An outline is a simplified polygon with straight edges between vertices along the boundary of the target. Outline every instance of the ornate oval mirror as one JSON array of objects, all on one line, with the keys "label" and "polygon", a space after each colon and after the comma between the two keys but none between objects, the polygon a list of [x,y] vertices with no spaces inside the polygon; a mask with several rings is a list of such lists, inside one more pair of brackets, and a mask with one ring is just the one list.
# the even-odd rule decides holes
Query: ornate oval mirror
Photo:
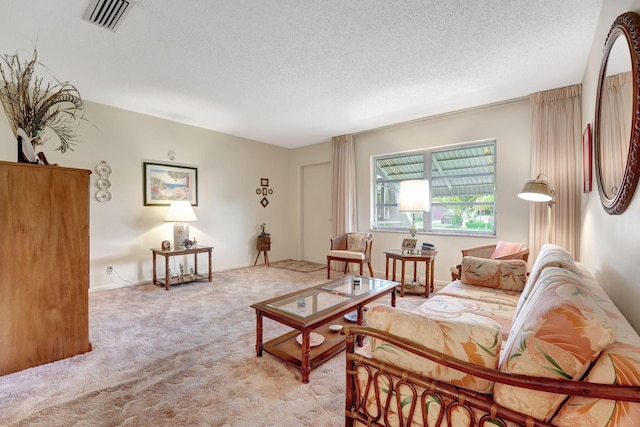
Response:
[{"label": "ornate oval mirror", "polygon": [[640,71],[640,17],[632,12],[627,12],[616,18],[607,37],[605,45],[598,83],[594,129],[594,148],[596,177],[602,205],[606,212],[613,215],[624,213],[634,193],[640,172],[640,101],[638,94]]}]

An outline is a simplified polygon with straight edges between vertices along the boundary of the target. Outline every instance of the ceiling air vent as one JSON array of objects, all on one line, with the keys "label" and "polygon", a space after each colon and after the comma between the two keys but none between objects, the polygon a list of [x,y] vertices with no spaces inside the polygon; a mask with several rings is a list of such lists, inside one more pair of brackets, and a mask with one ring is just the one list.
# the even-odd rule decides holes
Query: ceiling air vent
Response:
[{"label": "ceiling air vent", "polygon": [[91,0],[91,1],[83,17],[83,19],[99,26],[115,32],[130,9],[130,2],[125,0]]}]

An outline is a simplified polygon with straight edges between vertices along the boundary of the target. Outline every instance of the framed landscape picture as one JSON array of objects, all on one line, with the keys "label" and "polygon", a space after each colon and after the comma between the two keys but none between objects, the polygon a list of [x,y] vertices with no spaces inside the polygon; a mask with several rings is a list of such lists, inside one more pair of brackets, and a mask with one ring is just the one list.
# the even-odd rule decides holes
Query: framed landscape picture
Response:
[{"label": "framed landscape picture", "polygon": [[197,168],[186,166],[179,166],[156,163],[143,162],[144,180],[144,205],[170,205],[171,201],[184,200],[190,201],[192,205],[198,206]]}]

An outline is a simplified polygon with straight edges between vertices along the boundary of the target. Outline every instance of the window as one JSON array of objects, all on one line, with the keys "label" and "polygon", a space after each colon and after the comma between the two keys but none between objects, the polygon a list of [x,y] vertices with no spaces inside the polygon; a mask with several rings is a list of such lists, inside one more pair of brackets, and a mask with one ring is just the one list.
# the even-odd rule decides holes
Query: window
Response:
[{"label": "window", "polygon": [[[375,199],[373,210],[373,228],[379,230],[389,230],[406,231],[414,218],[419,232],[427,232],[443,234],[488,235],[495,235],[495,140],[468,143],[431,150],[374,157],[374,180],[373,184]],[[399,182],[407,179],[428,179],[430,183],[431,212],[417,213],[399,212],[398,207]]]}]

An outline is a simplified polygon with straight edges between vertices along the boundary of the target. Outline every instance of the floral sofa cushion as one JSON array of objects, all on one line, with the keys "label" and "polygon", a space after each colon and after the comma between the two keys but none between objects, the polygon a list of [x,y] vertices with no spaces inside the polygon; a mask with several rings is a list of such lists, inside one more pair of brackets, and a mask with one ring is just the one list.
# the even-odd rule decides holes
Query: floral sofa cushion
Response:
[{"label": "floral sofa cushion", "polygon": [[[615,337],[614,331],[604,312],[596,303],[589,289],[576,274],[558,267],[547,267],[540,275],[530,297],[522,307],[520,312],[514,320],[511,332],[501,355],[500,369],[506,372],[551,378],[580,379],[602,350],[614,341]],[[495,384],[494,401],[504,406],[546,421],[554,414],[566,396],[520,388],[502,384]]]},{"label": "floral sofa cushion", "polygon": [[489,318],[501,324],[502,337],[505,342],[512,326],[512,321],[515,310],[515,306],[460,298],[444,295],[437,293],[411,312],[426,317],[434,315],[444,318],[456,319],[462,313],[472,313]]},{"label": "floral sofa cushion", "polygon": [[361,252],[365,252],[366,248],[368,233],[350,233],[348,236],[347,250]]},{"label": "floral sofa cushion", "polygon": [[[626,427],[637,427],[640,419],[640,403],[579,397],[571,397],[562,407],[558,413],[553,419],[553,423],[560,426],[583,427],[603,427],[607,426]],[[640,348],[620,343],[614,343],[601,353],[585,380],[589,382],[609,384],[628,385],[640,385]]]},{"label": "floral sofa cushion", "polygon": [[[589,272],[583,264],[576,263],[577,267],[581,270],[583,282],[589,288],[596,302],[604,311],[614,330],[616,337],[616,341],[603,350],[590,369],[584,381],[598,383],[640,386],[640,337]],[[640,419],[640,403],[578,397],[571,397],[560,409],[552,421],[555,425],[577,427],[603,427],[613,425],[623,427],[635,427]]]},{"label": "floral sofa cushion", "polygon": [[610,298],[589,272],[585,265],[577,262],[576,265],[581,271],[583,283],[588,287],[593,296],[597,304],[604,312],[615,331],[616,339],[616,343],[628,344],[633,346],[640,347],[640,337],[620,311],[615,305]]},{"label": "floral sofa cushion", "polygon": [[[426,317],[386,306],[378,305],[368,310],[366,316],[367,326],[405,338],[434,350],[477,365],[495,369],[498,364],[502,335],[500,324],[489,318],[466,312],[460,313],[455,319],[431,314]],[[427,359],[415,355],[379,339],[371,338],[371,355],[378,360],[403,367],[417,373],[457,386],[482,393],[491,393],[493,386],[492,382],[452,369],[437,364]]]},{"label": "floral sofa cushion", "polygon": [[525,285],[527,278],[527,265],[525,261],[521,260],[492,260],[474,257],[464,256],[462,262],[461,276],[460,278],[461,282],[473,285],[497,289],[501,289],[515,291],[522,291]]},{"label": "floral sofa cushion", "polygon": [[545,244],[541,249],[529,275],[528,282],[523,290],[516,312],[516,317],[520,311],[522,305],[529,298],[529,294],[537,281],[539,276],[544,269],[548,267],[557,267],[569,270],[580,276],[581,274],[575,263],[572,255],[563,247],[551,244]]},{"label": "floral sofa cushion", "polygon": [[441,295],[446,295],[459,298],[480,301],[487,303],[492,303],[504,305],[511,305],[515,308],[520,298],[521,292],[517,291],[507,291],[502,289],[486,288],[463,283],[459,279],[446,286],[436,294]]}]

